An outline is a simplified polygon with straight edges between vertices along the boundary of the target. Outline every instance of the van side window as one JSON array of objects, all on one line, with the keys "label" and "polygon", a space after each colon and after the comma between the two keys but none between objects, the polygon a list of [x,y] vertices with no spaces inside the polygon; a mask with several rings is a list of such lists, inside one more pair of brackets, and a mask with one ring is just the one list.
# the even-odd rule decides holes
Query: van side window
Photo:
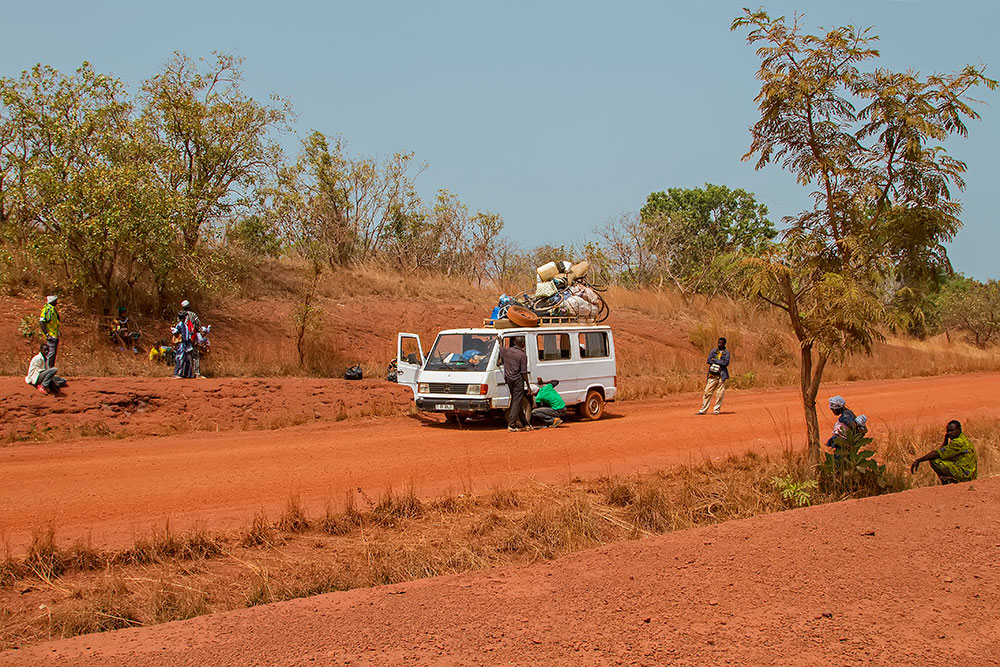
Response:
[{"label": "van side window", "polygon": [[608,337],[606,332],[587,332],[579,334],[580,356],[585,359],[594,358],[609,357]]},{"label": "van side window", "polygon": [[569,334],[563,333],[547,333],[537,335],[538,359],[544,361],[567,359],[571,357]]}]

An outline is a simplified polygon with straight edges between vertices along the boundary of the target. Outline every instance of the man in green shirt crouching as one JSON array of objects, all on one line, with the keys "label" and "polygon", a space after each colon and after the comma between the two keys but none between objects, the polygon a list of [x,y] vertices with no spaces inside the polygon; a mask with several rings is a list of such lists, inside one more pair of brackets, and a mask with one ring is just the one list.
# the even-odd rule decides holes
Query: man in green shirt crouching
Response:
[{"label": "man in green shirt crouching", "polygon": [[558,380],[552,380],[548,383],[543,383],[542,379],[538,378],[537,383],[539,387],[535,397],[536,407],[532,411],[532,418],[538,418],[547,427],[553,428],[563,424],[563,418],[566,414],[566,405],[564,401],[555,389],[559,382]]},{"label": "man in green shirt crouching", "polygon": [[911,473],[915,474],[921,462],[928,461],[940,480],[942,484],[947,484],[970,481],[977,478],[977,455],[973,444],[963,432],[961,422],[953,420],[947,424],[945,437],[942,446],[915,460],[911,465]]}]

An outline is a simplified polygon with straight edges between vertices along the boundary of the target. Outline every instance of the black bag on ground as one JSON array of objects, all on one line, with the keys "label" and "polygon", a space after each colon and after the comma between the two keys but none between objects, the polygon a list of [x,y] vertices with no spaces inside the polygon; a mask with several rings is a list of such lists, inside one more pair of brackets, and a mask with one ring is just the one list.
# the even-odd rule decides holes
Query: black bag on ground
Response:
[{"label": "black bag on ground", "polygon": [[353,365],[345,371],[344,378],[346,380],[359,380],[363,379],[363,373],[362,369],[360,365]]}]

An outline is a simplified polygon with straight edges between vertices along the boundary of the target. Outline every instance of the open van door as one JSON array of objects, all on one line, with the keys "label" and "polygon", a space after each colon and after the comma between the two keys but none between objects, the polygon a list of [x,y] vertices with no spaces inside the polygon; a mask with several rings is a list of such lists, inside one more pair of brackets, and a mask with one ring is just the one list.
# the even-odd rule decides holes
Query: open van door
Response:
[{"label": "open van door", "polygon": [[398,333],[397,344],[397,384],[409,386],[416,397],[417,389],[417,374],[425,361],[419,336],[411,333]]}]

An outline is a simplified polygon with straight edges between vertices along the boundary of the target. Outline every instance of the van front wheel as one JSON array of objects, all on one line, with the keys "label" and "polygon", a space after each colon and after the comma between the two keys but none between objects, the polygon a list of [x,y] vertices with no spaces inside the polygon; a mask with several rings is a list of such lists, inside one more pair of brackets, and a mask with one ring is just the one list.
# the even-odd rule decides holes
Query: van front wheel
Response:
[{"label": "van front wheel", "polygon": [[585,419],[593,421],[599,420],[603,414],[605,402],[603,397],[599,391],[592,389],[587,394],[584,402],[578,406],[578,411],[580,416]]}]

